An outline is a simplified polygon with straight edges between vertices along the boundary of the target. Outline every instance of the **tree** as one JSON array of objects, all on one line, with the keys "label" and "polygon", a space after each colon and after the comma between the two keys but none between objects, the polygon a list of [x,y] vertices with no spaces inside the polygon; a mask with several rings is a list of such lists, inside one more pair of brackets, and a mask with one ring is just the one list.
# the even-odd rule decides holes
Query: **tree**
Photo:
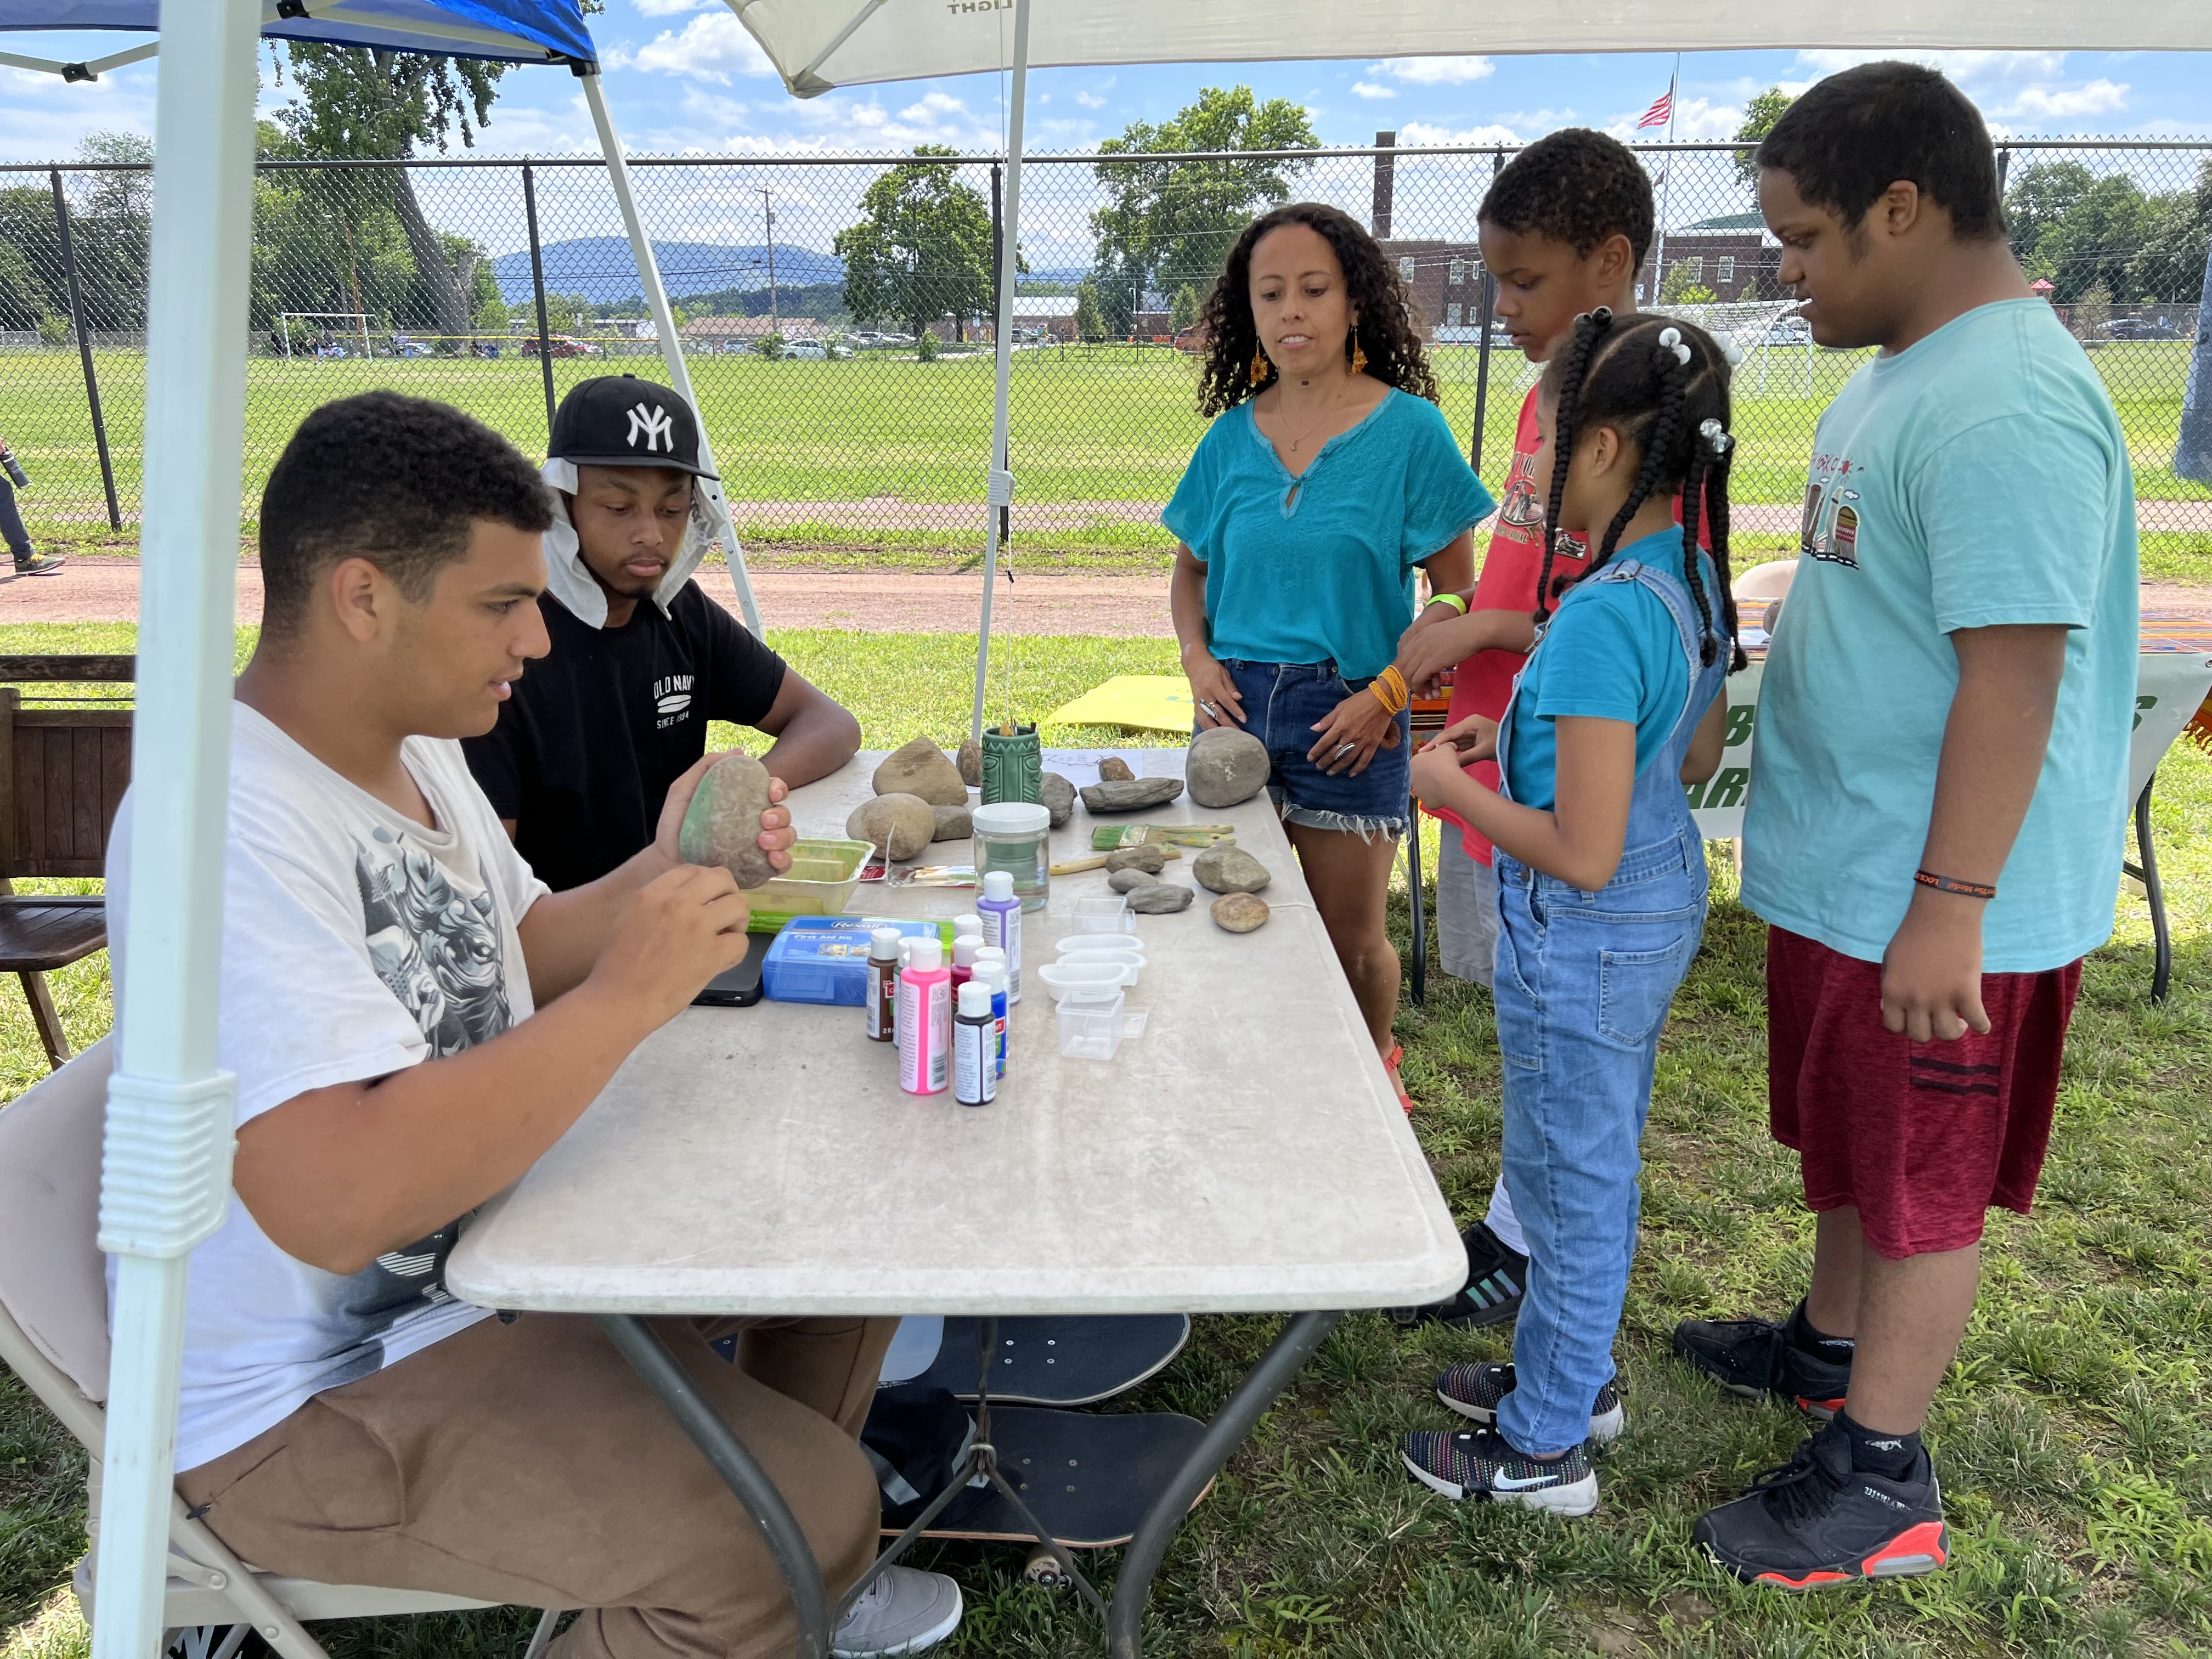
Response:
[{"label": "tree", "polygon": [[1179,333],[1194,325],[1199,314],[1200,301],[1194,286],[1186,283],[1176,290],[1170,308],[1170,320],[1171,331]]},{"label": "tree", "polygon": [[2197,300],[2212,239],[2212,161],[2201,167],[2195,189],[2149,198],[2150,221],[2142,246],[2129,267],[2129,290],[2158,303]]},{"label": "tree", "polygon": [[1662,283],[1659,303],[1670,306],[1710,305],[1717,302],[1717,296],[1714,290],[1703,285],[1697,276],[1693,275],[1691,260],[1682,259],[1670,265]]},{"label": "tree", "polygon": [[2054,283],[2054,301],[2067,305],[2086,297],[2088,289],[2101,287],[2109,296],[2131,291],[2128,268],[2148,235],[2152,216],[2146,197],[2131,179],[2116,173],[2097,179],[2039,235],[2031,258],[2024,263],[2034,276],[2045,276]]},{"label": "tree", "polygon": [[919,362],[936,362],[940,353],[940,343],[935,333],[925,327],[916,334],[916,356]]},{"label": "tree", "polygon": [[2005,196],[2004,207],[2011,245],[2015,256],[2024,268],[2034,266],[2043,237],[2095,187],[2096,179],[2086,165],[2077,161],[2037,161],[2023,168],[2012,180]]},{"label": "tree", "polygon": [[2094,282],[2080,293],[2072,307],[2071,327],[2077,337],[2092,339],[2101,335],[2111,319],[2112,295],[2102,282]]},{"label": "tree", "polygon": [[[1769,134],[1795,99],[1777,85],[1753,97],[1747,104],[1744,118],[1733,137],[1739,144],[1754,146]],[[1739,149],[1734,156],[1735,164],[1744,182],[1756,188],[1759,171],[1754,149]]]},{"label": "tree", "polygon": [[933,159],[957,154],[944,146],[922,145],[914,152],[924,160],[902,163],[872,182],[860,200],[866,219],[836,234],[833,249],[845,262],[844,298],[847,308],[859,319],[897,321],[919,339],[930,323],[950,313],[963,339],[966,320],[988,312],[992,299],[992,228],[988,206],[978,191],[959,180],[952,162]]},{"label": "tree", "polygon": [[787,342],[780,332],[769,332],[759,337],[755,344],[755,350],[764,358],[773,362],[784,356]]},{"label": "tree", "polygon": [[[1292,181],[1310,171],[1309,161],[1224,158],[1192,161],[1102,162],[1094,168],[1108,203],[1091,216],[1099,274],[1114,277],[1100,289],[1110,322],[1115,319],[1116,287],[1133,287],[1127,307],[1133,320],[1144,286],[1171,290],[1187,283],[1203,289],[1218,275],[1231,244],[1256,212],[1290,199]],[[1285,98],[1257,101],[1249,86],[1208,88],[1172,119],[1158,126],[1139,121],[1100,146],[1103,155],[1139,155],[1190,151],[1236,152],[1314,149],[1320,143],[1304,106]]]},{"label": "tree", "polygon": [[1086,342],[1095,342],[1106,337],[1106,325],[1100,308],[1098,287],[1095,281],[1086,278],[1078,284],[1075,298],[1074,326],[1079,339]]},{"label": "tree", "polygon": [[583,295],[549,293],[545,300],[548,331],[555,335],[575,333],[583,321],[589,319],[592,313],[591,301]]}]

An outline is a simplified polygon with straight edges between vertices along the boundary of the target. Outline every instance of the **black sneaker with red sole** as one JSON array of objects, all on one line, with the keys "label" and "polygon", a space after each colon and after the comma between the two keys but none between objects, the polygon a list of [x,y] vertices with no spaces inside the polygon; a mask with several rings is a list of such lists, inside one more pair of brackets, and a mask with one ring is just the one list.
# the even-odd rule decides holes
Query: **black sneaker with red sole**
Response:
[{"label": "black sneaker with red sole", "polygon": [[1746,1496],[1707,1512],[1694,1526],[1692,1536],[1723,1569],[1747,1584],[1802,1591],[1869,1579],[1921,1576],[1939,1570],[1948,1561],[1948,1532],[1942,1516],[1940,1488],[1924,1449],[1905,1479],[1893,1480],[1854,1469],[1848,1436],[1832,1425],[1806,1440],[1789,1464],[1759,1476]]},{"label": "black sneaker with red sole", "polygon": [[1710,1376],[1731,1393],[1753,1399],[1771,1395],[1791,1401],[1820,1420],[1828,1421],[1843,1407],[1852,1373],[1849,1363],[1838,1364],[1805,1352],[1790,1340],[1788,1325],[1753,1319],[1730,1322],[1690,1320],[1679,1323],[1673,1336],[1674,1351],[1685,1363]]}]

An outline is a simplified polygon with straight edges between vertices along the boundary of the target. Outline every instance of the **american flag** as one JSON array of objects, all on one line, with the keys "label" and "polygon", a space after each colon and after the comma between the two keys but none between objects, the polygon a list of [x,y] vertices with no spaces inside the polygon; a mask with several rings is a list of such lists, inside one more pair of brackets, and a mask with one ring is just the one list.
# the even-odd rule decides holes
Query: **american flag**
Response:
[{"label": "american flag", "polygon": [[1671,80],[1668,88],[1646,111],[1637,124],[1637,130],[1667,126],[1670,121],[1675,87]]}]

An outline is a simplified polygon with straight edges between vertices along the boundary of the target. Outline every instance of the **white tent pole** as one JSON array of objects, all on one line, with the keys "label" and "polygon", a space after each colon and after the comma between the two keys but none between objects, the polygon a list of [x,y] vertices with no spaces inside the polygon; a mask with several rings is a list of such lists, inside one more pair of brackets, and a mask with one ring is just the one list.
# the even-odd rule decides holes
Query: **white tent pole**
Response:
[{"label": "white tent pole", "polygon": [[1012,325],[1015,298],[1031,0],[1016,0],[1007,163],[999,262],[995,350],[994,426],[986,510],[987,533],[971,736],[979,744],[983,724],[998,550],[999,507],[1012,502],[1013,483],[1008,466],[1010,369],[1012,348]]},{"label": "white tent pole", "polygon": [[[692,404],[699,429],[702,460],[709,471],[720,472],[707,431],[707,421],[695,393],[672,312],[653,254],[638,210],[623,151],[604,97],[601,76],[595,71],[580,77],[635,262],[647,307],[658,331],[663,359],[673,388]],[[713,515],[719,522],[733,583],[745,623],[757,637],[763,635],[763,623],[722,486],[714,480],[697,481]]]},{"label": "white tent pole", "polygon": [[162,1632],[187,1253],[221,1224],[228,1194],[236,1083],[215,1067],[240,492],[260,0],[163,0],[164,70],[158,84],[145,404],[145,514],[141,546],[142,598],[133,750],[134,835],[118,1066],[109,1085],[98,1242],[118,1257],[93,1641],[94,1659],[148,1659]]}]

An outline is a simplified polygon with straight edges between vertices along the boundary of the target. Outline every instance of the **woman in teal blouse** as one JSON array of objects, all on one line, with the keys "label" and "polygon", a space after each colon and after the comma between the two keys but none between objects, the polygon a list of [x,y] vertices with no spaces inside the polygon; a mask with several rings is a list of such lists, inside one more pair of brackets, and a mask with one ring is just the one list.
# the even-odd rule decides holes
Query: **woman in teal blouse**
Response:
[{"label": "woman in teal blouse", "polygon": [[1425,567],[1435,594],[1423,620],[1460,614],[1473,583],[1471,530],[1495,505],[1467,464],[1436,402],[1437,386],[1420,342],[1420,320],[1389,258],[1358,222],[1332,206],[1299,203],[1263,215],[1242,234],[1206,303],[1200,327],[1208,341],[1199,408],[1214,419],[1163,516],[1180,541],[1170,602],[1201,729],[1234,725],[1261,738],[1274,762],[1269,786],[1347,979],[1395,1083],[1398,1054],[1390,1036],[1401,970],[1383,924],[1389,870],[1409,819],[1409,692],[1400,657],[1413,617],[1413,567]]}]

